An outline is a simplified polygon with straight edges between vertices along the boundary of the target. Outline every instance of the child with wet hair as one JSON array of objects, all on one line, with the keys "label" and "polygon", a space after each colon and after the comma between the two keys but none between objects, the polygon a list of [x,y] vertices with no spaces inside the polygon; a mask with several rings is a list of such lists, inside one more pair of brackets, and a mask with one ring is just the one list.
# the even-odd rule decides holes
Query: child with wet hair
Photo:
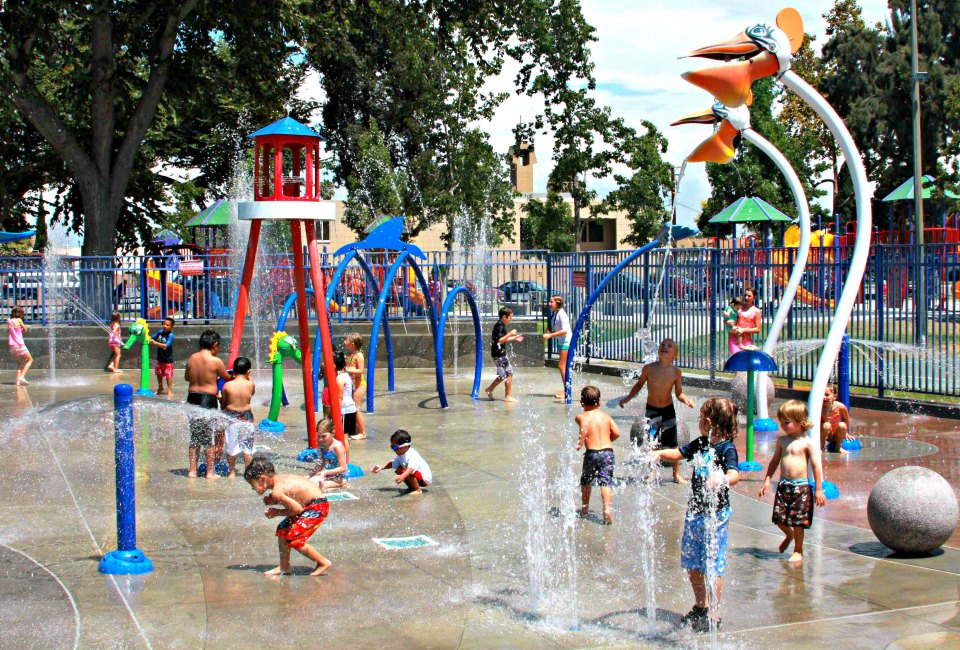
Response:
[{"label": "child with wet hair", "polygon": [[[768,466],[764,482],[759,491],[762,498],[770,486],[772,477],[779,464],[781,475],[774,502],[772,520],[784,534],[785,538],[779,546],[779,552],[783,553],[793,541],[795,550],[788,561],[797,564],[803,561],[803,545],[805,530],[811,527],[814,511],[814,503],[821,507],[826,504],[826,498],[822,489],[822,463],[820,449],[806,433],[812,426],[806,404],[797,400],[790,400],[780,406],[777,416],[785,435],[778,437],[776,448]],[[811,487],[808,480],[808,466],[813,468],[815,491]]]},{"label": "child with wet hair", "polygon": [[825,389],[823,401],[821,424],[821,436],[820,445],[821,451],[844,454],[849,452],[842,447],[843,441],[856,439],[850,432],[850,414],[847,406],[837,400],[838,391],[835,386],[829,385]]},{"label": "child with wet hair", "polygon": [[[688,626],[698,632],[709,632],[712,619],[717,630],[721,621],[717,612],[721,596],[727,546],[728,524],[731,515],[729,489],[739,481],[738,456],[733,441],[738,433],[738,408],[727,398],[710,398],[701,406],[699,425],[700,437],[678,449],[663,449],[651,452],[651,457],[658,460],[688,460],[694,468],[681,545],[681,565],[688,573],[696,604],[681,620],[681,625]],[[707,575],[716,577],[716,602],[708,603]],[[716,544],[716,554],[711,553],[710,544]]]},{"label": "child with wet hair", "polygon": [[584,412],[577,415],[576,420],[579,430],[579,436],[576,449],[586,448],[580,482],[581,487],[582,505],[578,516],[585,518],[589,512],[589,505],[593,484],[600,487],[603,506],[603,523],[608,525],[613,523],[612,506],[612,483],[615,461],[613,443],[620,435],[619,427],[608,414],[600,410],[601,392],[596,386],[588,385],[582,389],[580,403]]}]

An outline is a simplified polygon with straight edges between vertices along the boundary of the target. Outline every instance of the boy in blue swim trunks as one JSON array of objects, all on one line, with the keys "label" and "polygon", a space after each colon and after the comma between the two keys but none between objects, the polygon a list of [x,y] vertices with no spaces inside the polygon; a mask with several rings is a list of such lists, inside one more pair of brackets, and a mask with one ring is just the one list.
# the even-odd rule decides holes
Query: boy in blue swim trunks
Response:
[{"label": "boy in blue swim trunks", "polygon": [[609,415],[599,409],[601,397],[600,391],[596,386],[588,385],[582,389],[580,404],[585,411],[575,417],[580,433],[576,449],[586,448],[580,482],[581,486],[582,506],[579,513],[580,517],[586,517],[589,511],[589,503],[593,485],[599,485],[602,497],[604,524],[612,524],[612,483],[615,459],[612,443],[620,436],[619,428]]},{"label": "boy in blue swim trunks", "polygon": [[290,549],[294,549],[317,564],[310,576],[319,576],[333,565],[307,542],[329,514],[329,505],[321,487],[304,477],[286,474],[277,474],[271,461],[264,457],[255,457],[245,470],[244,477],[257,494],[261,495],[270,490],[263,500],[265,505],[279,505],[281,508],[268,508],[263,512],[267,518],[284,517],[276,530],[280,559],[280,566],[266,572],[265,575],[291,575]]},{"label": "boy in blue swim trunks", "polygon": [[[738,432],[737,408],[729,399],[712,397],[701,406],[699,425],[701,437],[677,449],[662,449],[650,453],[653,458],[671,461],[685,459],[693,465],[694,471],[681,544],[681,566],[687,570],[695,598],[695,606],[681,618],[681,625],[689,626],[696,632],[709,632],[712,619],[717,630],[721,626],[717,611],[721,595],[727,545],[727,529],[731,513],[728,488],[739,481],[737,452],[733,442]],[[716,602],[709,603],[706,576],[716,577]],[[715,530],[715,541],[710,539],[712,530]]]}]

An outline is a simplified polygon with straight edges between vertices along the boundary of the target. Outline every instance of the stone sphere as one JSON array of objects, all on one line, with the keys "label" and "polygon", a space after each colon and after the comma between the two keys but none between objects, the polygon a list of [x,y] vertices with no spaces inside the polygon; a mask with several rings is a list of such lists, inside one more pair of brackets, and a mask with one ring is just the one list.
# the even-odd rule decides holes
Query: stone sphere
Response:
[{"label": "stone sphere", "polygon": [[[737,406],[741,413],[746,413],[747,393],[747,372],[736,372],[731,383],[731,399]],[[775,387],[772,379],[768,373],[765,379],[766,398],[768,406],[771,404],[775,396]],[[755,387],[755,391],[759,392],[761,390],[760,373],[754,373]],[[755,407],[754,412],[758,412]]]},{"label": "stone sphere", "polygon": [[867,511],[870,527],[880,542],[895,551],[910,554],[923,554],[932,552],[944,544],[956,529],[960,512],[954,490],[944,478],[930,469],[916,466],[907,466],[892,470],[881,477],[871,491],[867,506]]}]

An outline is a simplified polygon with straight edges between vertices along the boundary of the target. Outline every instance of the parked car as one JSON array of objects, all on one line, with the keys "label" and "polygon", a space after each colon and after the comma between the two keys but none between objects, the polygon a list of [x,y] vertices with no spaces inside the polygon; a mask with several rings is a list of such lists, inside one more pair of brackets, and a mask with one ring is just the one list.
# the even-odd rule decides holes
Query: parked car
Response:
[{"label": "parked car", "polygon": [[510,281],[499,285],[498,290],[498,297],[500,301],[509,305],[524,305],[530,312],[537,311],[547,313],[549,298],[547,287],[534,281]]}]

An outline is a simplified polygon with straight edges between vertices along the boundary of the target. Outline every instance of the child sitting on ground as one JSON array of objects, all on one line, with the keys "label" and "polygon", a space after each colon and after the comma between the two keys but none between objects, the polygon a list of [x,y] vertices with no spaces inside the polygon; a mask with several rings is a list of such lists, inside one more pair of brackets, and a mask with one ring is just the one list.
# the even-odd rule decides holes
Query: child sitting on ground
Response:
[{"label": "child sitting on ground", "polygon": [[221,390],[221,405],[224,413],[231,417],[231,423],[226,427],[225,448],[229,470],[228,477],[235,477],[235,458],[242,453],[245,465],[250,464],[254,450],[255,427],[251,403],[252,397],[255,393],[255,386],[251,376],[251,361],[247,358],[239,355],[233,363],[233,380],[225,383]]},{"label": "child sitting on ground", "polygon": [[418,452],[411,445],[412,438],[407,431],[401,429],[394,432],[390,439],[392,449],[396,455],[394,459],[372,467],[371,472],[375,474],[391,466],[396,472],[395,484],[405,483],[408,488],[407,495],[422,495],[421,487],[427,487],[432,481],[432,473],[429,466]]},{"label": "child sitting on ground", "polygon": [[501,382],[505,382],[505,402],[518,402],[516,398],[512,397],[513,368],[504,345],[515,341],[522,342],[524,337],[518,334],[516,329],[507,331],[506,327],[512,319],[513,313],[510,308],[502,307],[499,311],[499,318],[492,331],[491,354],[495,361],[497,376],[485,390],[489,399],[493,400],[493,391]]},{"label": "child sitting on ground", "polygon": [[[728,525],[731,514],[729,495],[729,486],[735,485],[739,480],[737,451],[733,442],[738,432],[738,409],[730,400],[723,398],[712,398],[703,403],[700,412],[699,429],[701,437],[678,449],[662,449],[650,453],[654,459],[675,460],[685,459],[693,464],[694,470],[681,544],[681,564],[688,572],[696,603],[691,611],[681,618],[681,625],[689,626],[696,632],[709,632],[711,617],[719,630],[721,621],[716,610],[719,606],[727,547]],[[708,604],[706,574],[716,575],[716,602]],[[715,528],[715,555],[708,546],[711,540],[707,530]],[[716,510],[710,510],[714,502]],[[711,559],[713,566],[707,566]]]},{"label": "child sitting on ground", "polygon": [[842,443],[846,440],[856,440],[850,432],[850,417],[848,407],[837,400],[837,392],[835,387],[828,385],[825,390],[823,404],[821,422],[821,451],[826,450],[827,452],[844,454],[849,452],[842,447]]},{"label": "child sitting on ground", "polygon": [[[779,464],[781,474],[774,502],[772,520],[786,536],[778,548],[782,554],[789,546],[790,542],[794,541],[794,552],[788,560],[792,563],[800,563],[803,559],[804,531],[811,527],[814,511],[814,502],[821,507],[827,502],[822,487],[822,467],[820,451],[806,433],[812,426],[805,403],[795,400],[790,400],[781,405],[778,411],[778,419],[785,435],[779,436],[774,454],[769,463],[764,481],[758,494],[762,498],[770,486],[772,477]],[[808,479],[808,465],[812,467],[815,484],[815,494],[811,489]]]},{"label": "child sitting on ground", "polygon": [[578,515],[585,518],[589,512],[589,503],[593,484],[600,486],[603,505],[603,516],[604,524],[612,524],[612,483],[615,461],[612,443],[620,436],[619,428],[609,415],[599,409],[601,397],[600,391],[596,386],[588,385],[582,389],[580,403],[585,411],[575,417],[580,432],[576,450],[586,447],[580,481],[581,488],[582,506]]},{"label": "child sitting on ground", "polygon": [[[674,449],[678,448],[677,419],[671,392],[674,391],[678,400],[693,409],[695,403],[683,393],[681,371],[673,365],[678,352],[677,344],[671,339],[664,337],[658,349],[658,361],[644,366],[639,378],[627,396],[620,400],[619,404],[622,409],[647,385],[648,390],[645,416],[649,421],[650,428],[656,430],[660,449]],[[631,432],[631,444],[636,447],[641,446],[643,441],[634,437],[641,434],[645,427],[632,427]],[[688,483],[679,474],[679,458],[673,465],[673,482],[680,484]]]},{"label": "child sitting on ground", "polygon": [[348,468],[346,447],[334,437],[334,421],[327,418],[320,422],[318,429],[318,438],[320,457],[319,461],[309,479],[324,489],[341,489],[349,486],[346,480]]},{"label": "child sitting on ground", "polygon": [[280,566],[265,572],[265,575],[291,575],[290,548],[294,549],[316,563],[315,570],[309,575],[318,576],[331,567],[332,563],[307,543],[329,513],[329,504],[324,495],[322,488],[304,477],[286,474],[277,474],[271,461],[262,456],[254,458],[244,471],[244,478],[260,496],[268,490],[272,491],[262,499],[265,505],[280,505],[282,508],[267,508],[263,514],[268,518],[285,517],[276,528],[279,549]]}]

